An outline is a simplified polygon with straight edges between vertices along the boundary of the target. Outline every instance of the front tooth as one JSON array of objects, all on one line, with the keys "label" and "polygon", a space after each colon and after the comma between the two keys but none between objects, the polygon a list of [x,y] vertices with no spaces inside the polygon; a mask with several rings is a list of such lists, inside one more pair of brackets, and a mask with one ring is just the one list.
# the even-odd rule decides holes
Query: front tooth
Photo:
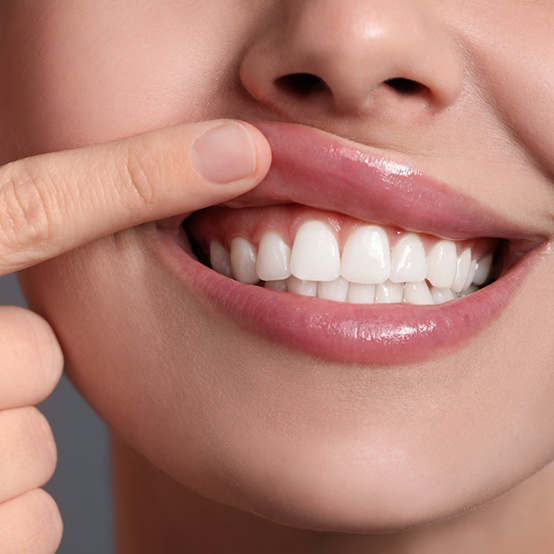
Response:
[{"label": "front tooth", "polygon": [[433,298],[426,282],[422,281],[420,282],[407,282],[404,286],[404,293],[403,300],[407,303],[419,305],[425,305],[434,304]]},{"label": "front tooth", "polygon": [[435,304],[442,304],[455,299],[456,295],[452,291],[452,290],[448,288],[432,287],[431,292],[432,297]]},{"label": "front tooth", "polygon": [[347,302],[355,304],[370,304],[374,303],[375,299],[375,291],[376,285],[370,284],[350,283],[348,291]]},{"label": "front tooth", "polygon": [[475,274],[477,262],[476,260],[472,260],[470,264],[470,268],[465,282],[463,288],[464,291],[469,288],[472,284],[473,279]]},{"label": "front tooth", "polygon": [[451,288],[454,292],[459,293],[463,290],[464,286],[469,274],[471,266],[471,249],[467,248],[461,255],[457,260],[457,268],[456,275]]},{"label": "front tooth", "polygon": [[410,282],[420,282],[425,280],[427,272],[427,266],[423,244],[418,236],[414,234],[407,234],[393,248],[390,280],[395,283]]},{"label": "front tooth", "polygon": [[256,254],[253,245],[245,239],[241,237],[236,237],[231,243],[231,251],[230,256],[232,272],[236,280],[246,284],[256,284],[259,280],[256,270]]},{"label": "front tooth", "polygon": [[259,279],[266,281],[286,280],[291,274],[290,269],[290,261],[291,249],[276,232],[269,232],[264,234],[260,242],[258,252],[256,264],[256,271]]},{"label": "front tooth", "polygon": [[369,226],[365,225],[356,229],[348,239],[343,250],[341,265],[341,275],[350,282],[368,284],[382,283],[389,278],[391,265],[389,241],[387,235],[383,229],[377,226]]},{"label": "front tooth", "polygon": [[427,258],[427,279],[433,286],[441,288],[450,288],[456,275],[457,263],[457,251],[455,243],[451,241],[444,240],[437,243],[431,250]]},{"label": "front tooth", "polygon": [[375,295],[375,299],[376,303],[401,303],[403,299],[403,283],[394,283],[389,280],[382,284],[376,285]]},{"label": "front tooth", "polygon": [[473,280],[473,284],[480,286],[484,284],[488,280],[491,267],[492,267],[493,253],[490,253],[485,257],[478,261],[475,273]]},{"label": "front tooth", "polygon": [[314,220],[304,223],[297,232],[292,250],[290,262],[290,268],[292,275],[302,280],[317,281],[333,281],[340,276],[340,255],[337,241],[332,231],[322,222]]},{"label": "front tooth", "polygon": [[218,241],[212,241],[210,244],[210,261],[212,269],[222,275],[232,278],[231,262],[229,253]]},{"label": "front tooth", "polygon": [[301,280],[291,275],[286,281],[288,292],[304,296],[315,297],[317,296],[318,287],[318,283],[314,281]]},{"label": "front tooth", "polygon": [[277,291],[282,292],[287,292],[287,282],[284,280],[278,280],[274,281],[266,281],[264,284],[264,288],[266,288]]},{"label": "front tooth", "polygon": [[340,277],[333,281],[320,282],[318,286],[318,297],[324,299],[342,302],[346,300],[349,288],[349,282]]}]

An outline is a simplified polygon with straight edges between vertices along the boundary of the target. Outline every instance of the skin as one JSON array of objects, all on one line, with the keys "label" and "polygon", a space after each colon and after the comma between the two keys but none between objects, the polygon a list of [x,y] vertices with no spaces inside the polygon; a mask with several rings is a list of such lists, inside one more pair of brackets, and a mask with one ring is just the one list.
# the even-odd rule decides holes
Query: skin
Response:
[{"label": "skin", "polygon": [[[119,552],[179,551],[192,543],[198,552],[227,551],[232,536],[234,551],[294,552],[503,552],[552,548],[549,515],[553,503],[554,401],[552,314],[544,302],[551,294],[554,259],[549,247],[554,232],[553,153],[554,42],[551,38],[552,4],[539,1],[345,1],[211,0],[206,2],[33,0],[25,3],[7,0],[1,5],[2,39],[0,89],[0,161],[4,163],[35,154],[108,142],[169,125],[209,119],[274,120],[311,125],[352,141],[408,156],[414,165],[545,239],[542,255],[503,315],[463,348],[423,364],[389,368],[347,366],[323,362],[255,337],[213,311],[183,284],[158,253],[156,223],[137,226],[96,241],[20,274],[30,304],[48,319],[60,340],[73,382],[114,431],[114,457],[118,514]],[[300,72],[318,75],[328,87],[305,97],[297,95],[278,78]],[[399,94],[384,82],[401,76],[424,85],[410,95]],[[183,526],[180,513],[198,518]],[[421,530],[401,530],[425,524]]]}]

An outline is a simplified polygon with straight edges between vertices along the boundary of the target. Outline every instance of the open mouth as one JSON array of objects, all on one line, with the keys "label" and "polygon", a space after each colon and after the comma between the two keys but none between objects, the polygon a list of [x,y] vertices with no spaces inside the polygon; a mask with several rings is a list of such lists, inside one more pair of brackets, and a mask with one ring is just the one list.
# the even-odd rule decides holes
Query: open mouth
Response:
[{"label": "open mouth", "polygon": [[160,235],[170,239],[163,242],[187,287],[211,306],[241,327],[271,341],[330,361],[384,365],[414,363],[460,348],[500,315],[531,268],[545,238],[534,236],[474,201],[398,162],[388,160],[325,133],[298,125],[257,123],[272,145],[273,165],[266,179],[255,190],[226,204],[159,222]]},{"label": "open mouth", "polygon": [[485,238],[461,241],[454,241],[356,220],[340,214],[332,214],[296,205],[285,205],[275,207],[235,209],[211,208],[198,212],[186,221],[186,231],[195,254],[200,261],[220,274],[245,284],[261,286],[274,290],[341,302],[360,304],[374,304],[407,303],[419,305],[442,304],[472,293],[494,281],[503,266],[509,264],[506,241]]}]

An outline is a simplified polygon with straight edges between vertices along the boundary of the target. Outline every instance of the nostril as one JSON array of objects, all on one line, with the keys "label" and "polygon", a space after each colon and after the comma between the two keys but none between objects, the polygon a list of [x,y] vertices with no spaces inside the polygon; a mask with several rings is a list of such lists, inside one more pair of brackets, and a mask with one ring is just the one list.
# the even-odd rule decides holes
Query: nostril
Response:
[{"label": "nostril", "polygon": [[400,94],[406,96],[412,96],[417,94],[421,92],[426,87],[420,83],[409,79],[403,78],[393,78],[385,81],[385,84],[392,88]]},{"label": "nostril", "polygon": [[296,73],[283,76],[275,80],[277,87],[286,92],[299,97],[307,97],[316,93],[328,91],[330,89],[323,79],[315,75],[307,73]]}]

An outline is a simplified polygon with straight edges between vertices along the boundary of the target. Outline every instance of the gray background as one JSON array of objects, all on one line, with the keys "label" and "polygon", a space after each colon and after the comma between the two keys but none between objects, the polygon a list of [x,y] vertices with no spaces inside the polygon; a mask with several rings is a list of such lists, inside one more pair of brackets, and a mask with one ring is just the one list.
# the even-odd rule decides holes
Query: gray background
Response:
[{"label": "gray background", "polygon": [[[55,475],[45,489],[56,499],[64,521],[64,537],[57,554],[111,554],[113,550],[112,538],[113,518],[110,492],[109,449],[106,426],[81,398],[64,376],[53,394],[39,406],[50,422],[55,436],[58,448],[58,464]],[[6,304],[26,306],[18,285],[14,274],[0,277],[0,305]]]}]

